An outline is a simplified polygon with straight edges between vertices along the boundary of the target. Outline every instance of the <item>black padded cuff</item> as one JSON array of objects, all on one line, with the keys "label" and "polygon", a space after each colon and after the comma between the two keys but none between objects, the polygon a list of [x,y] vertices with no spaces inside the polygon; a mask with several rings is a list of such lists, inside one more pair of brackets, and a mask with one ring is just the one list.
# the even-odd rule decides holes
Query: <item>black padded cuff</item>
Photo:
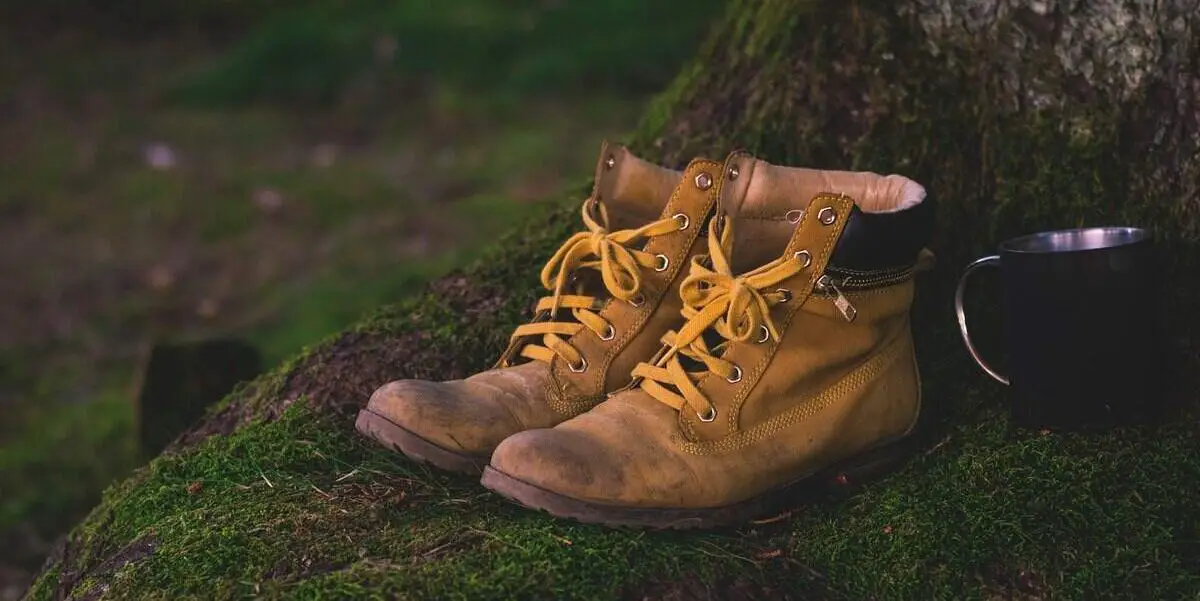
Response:
[{"label": "black padded cuff", "polygon": [[904,267],[914,263],[920,250],[928,245],[933,233],[935,217],[935,211],[931,199],[926,197],[922,202],[908,209],[889,213],[865,213],[856,206],[852,208],[849,218],[829,260],[829,266],[862,271],[869,271]]}]

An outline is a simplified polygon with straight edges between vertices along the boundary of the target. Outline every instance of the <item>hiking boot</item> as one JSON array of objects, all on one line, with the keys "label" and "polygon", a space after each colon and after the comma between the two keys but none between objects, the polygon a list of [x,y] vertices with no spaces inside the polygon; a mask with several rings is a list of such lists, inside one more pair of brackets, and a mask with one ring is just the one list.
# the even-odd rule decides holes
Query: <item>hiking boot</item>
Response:
[{"label": "hiking boot", "polygon": [[360,432],[409,456],[448,470],[478,474],[488,462],[492,450],[506,437],[529,428],[547,428],[592,408],[610,392],[629,383],[634,365],[654,354],[663,335],[682,321],[679,287],[691,255],[704,249],[701,233],[715,208],[723,177],[721,162],[693,160],[682,173],[653,165],[632,155],[627,149],[602,146],[593,192],[581,209],[586,229],[568,238],[541,270],[541,281],[550,294],[538,301],[531,321],[514,329],[509,345],[493,368],[461,380],[442,382],[402,380],[383,385],[373,395],[355,423]]},{"label": "hiking boot", "polygon": [[933,215],[922,186],[904,177],[777,167],[736,152],[727,162],[727,170],[742,177],[725,185],[721,212],[710,222],[707,256],[696,256],[681,287],[685,324],[664,336],[664,345],[654,357],[633,369],[633,383],[590,411],[550,429],[527,430],[507,439],[496,449],[481,481],[486,487],[524,505],[581,521],[616,525],[687,528],[735,524],[781,509],[803,492],[855,482],[896,464],[905,454],[921,408],[920,383],[910,324],[915,272],[931,267],[933,256],[924,248],[931,234]]}]

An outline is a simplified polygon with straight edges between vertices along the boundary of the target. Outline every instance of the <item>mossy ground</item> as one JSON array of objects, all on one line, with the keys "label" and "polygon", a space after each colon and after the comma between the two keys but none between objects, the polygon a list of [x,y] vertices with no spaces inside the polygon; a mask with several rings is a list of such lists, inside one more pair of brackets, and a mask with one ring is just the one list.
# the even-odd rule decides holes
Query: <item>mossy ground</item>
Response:
[{"label": "mossy ground", "polygon": [[[917,51],[927,42],[882,7],[866,2],[834,19],[804,3],[763,0],[735,3],[725,24],[646,118],[635,143],[645,154],[676,162],[696,152],[720,156],[731,146],[745,146],[776,162],[905,172],[927,185],[939,205],[938,270],[922,282],[916,317],[928,420],[922,451],[902,470],[844,499],[829,499],[733,531],[674,533],[614,530],[559,521],[512,506],[465,478],[428,471],[361,440],[352,429],[352,414],[373,386],[395,377],[457,377],[489,364],[536,294],[534,269],[576,223],[573,203],[552,206],[492,248],[473,266],[306,352],[233,396],[174,453],[161,457],[112,489],[51,562],[31,593],[36,600],[72,593],[95,598],[634,598],[1108,599],[1185,599],[1200,596],[1200,455],[1194,418],[1194,383],[1174,374],[1179,406],[1167,424],[1084,435],[1017,430],[1007,419],[1004,391],[977,371],[960,347],[948,300],[960,267],[1003,237],[1025,230],[1117,220],[1151,224],[1176,252],[1169,268],[1174,285],[1147,304],[1173,318],[1172,339],[1184,365],[1195,365],[1196,288],[1193,278],[1196,220],[1185,195],[1175,204],[1142,200],[1139,190],[1183,188],[1180,182],[1147,182],[1135,166],[1170,157],[1127,146],[1121,134],[1143,117],[1103,103],[1072,104],[1066,113],[1005,113],[989,108],[990,72],[967,60],[950,67]],[[904,66],[881,57],[904,56]],[[863,101],[861,89],[879,92]]]},{"label": "mossy ground", "polygon": [[[351,326],[377,307],[415,293],[429,280],[474,258],[485,243],[539,209],[540,201],[568,180],[590,172],[600,140],[631,128],[647,93],[669,79],[708,19],[684,17],[669,33],[657,34],[653,23],[679,3],[548,4],[534,1],[510,3],[506,12],[487,1],[460,1],[449,11],[437,3],[337,2],[120,1],[99,7],[79,0],[0,3],[0,164],[0,374],[0,601],[17,598],[55,541],[96,504],[104,487],[144,461],[135,445],[134,390],[150,344],[232,336],[257,346],[268,365],[285,360],[315,341]],[[619,48],[608,47],[606,32],[625,22]]]}]

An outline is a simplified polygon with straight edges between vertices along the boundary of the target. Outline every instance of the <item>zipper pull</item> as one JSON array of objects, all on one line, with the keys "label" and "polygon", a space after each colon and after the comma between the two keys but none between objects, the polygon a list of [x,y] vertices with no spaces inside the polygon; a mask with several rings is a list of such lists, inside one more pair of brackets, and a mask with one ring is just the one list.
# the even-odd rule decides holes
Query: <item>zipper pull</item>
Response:
[{"label": "zipper pull", "polygon": [[845,296],[841,290],[837,287],[837,283],[829,275],[822,275],[816,285],[823,291],[835,293],[835,306],[840,311],[847,322],[853,322],[857,315],[857,310]]}]

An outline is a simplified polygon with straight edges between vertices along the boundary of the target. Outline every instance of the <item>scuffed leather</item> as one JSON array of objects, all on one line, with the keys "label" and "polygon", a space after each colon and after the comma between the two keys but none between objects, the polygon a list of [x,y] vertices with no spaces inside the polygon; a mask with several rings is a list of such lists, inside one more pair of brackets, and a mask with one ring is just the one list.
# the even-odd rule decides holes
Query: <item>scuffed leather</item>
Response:
[{"label": "scuffed leather", "polygon": [[[846,197],[819,195],[803,205],[807,215],[783,235],[737,238],[733,256],[777,258],[807,249],[813,256],[813,266],[781,284],[795,295],[792,301],[772,307],[772,316],[784,331],[780,342],[735,342],[721,355],[743,369],[742,381],[732,383],[710,373],[696,384],[717,410],[716,420],[704,422],[686,406],[678,411],[636,387],[619,393],[588,412],[548,429],[529,429],[502,442],[492,455],[491,467],[517,479],[572,498],[614,506],[653,508],[715,508],[747,500],[912,432],[921,409],[921,390],[910,321],[915,282],[911,281],[848,295],[858,310],[856,320],[847,322],[830,297],[813,294],[813,286],[830,260],[855,199],[848,190],[825,190]],[[819,224],[815,213],[828,206],[840,218],[831,225]],[[753,164],[739,175],[758,177]]]},{"label": "scuffed leather", "polygon": [[546,363],[531,362],[514,367],[484,371],[462,380],[435,382],[419,380],[401,380],[388,383],[375,391],[368,403],[369,408],[394,423],[443,448],[467,454],[478,455],[490,450],[511,433],[532,427],[549,427],[557,423],[557,413],[547,410],[543,401],[548,395],[551,378]]},{"label": "scuffed leather", "polygon": [[[697,248],[699,226],[716,205],[721,186],[721,164],[697,158],[682,172],[665,169],[636,157],[625,148],[604,143],[597,163],[594,194],[607,208],[613,229],[633,228],[681,213],[689,218],[688,228],[652,239],[644,250],[669,257],[668,270],[642,272],[644,303],[637,307],[621,300],[608,300],[599,314],[615,327],[615,338],[605,342],[587,328],[567,340],[588,360],[587,370],[575,374],[557,357],[549,364],[537,360],[506,367],[516,359],[520,344],[513,342],[493,368],[460,380],[441,382],[402,380],[387,384],[374,393],[367,407],[403,428],[443,448],[470,455],[487,455],[503,439],[524,429],[549,427],[591,408],[612,391],[630,382],[632,366],[658,349],[662,335],[682,322],[678,289],[684,268]],[[713,186],[705,191],[696,187],[694,180],[703,171],[713,177]]]}]

